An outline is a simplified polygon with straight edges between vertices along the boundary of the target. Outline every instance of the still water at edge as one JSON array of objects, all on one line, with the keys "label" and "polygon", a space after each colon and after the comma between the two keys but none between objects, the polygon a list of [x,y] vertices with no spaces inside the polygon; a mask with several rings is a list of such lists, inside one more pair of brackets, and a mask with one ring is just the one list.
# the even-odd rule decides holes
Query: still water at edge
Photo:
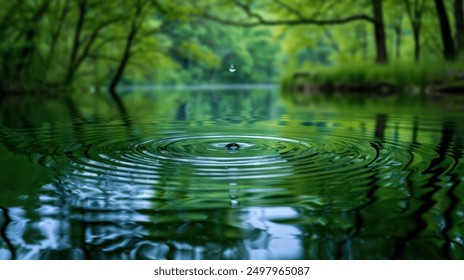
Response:
[{"label": "still water at edge", "polygon": [[[96,98],[40,101],[43,106],[36,106],[37,99],[2,102],[1,162],[2,170],[1,180],[0,258],[37,259],[379,259],[464,259],[463,225],[463,159],[464,117],[462,109],[427,101],[400,104],[391,98],[337,98],[282,97],[277,91],[250,91],[161,93],[134,93],[125,97],[126,110],[115,110],[109,102]],[[230,143],[237,143],[241,149],[231,150],[225,148]]]}]

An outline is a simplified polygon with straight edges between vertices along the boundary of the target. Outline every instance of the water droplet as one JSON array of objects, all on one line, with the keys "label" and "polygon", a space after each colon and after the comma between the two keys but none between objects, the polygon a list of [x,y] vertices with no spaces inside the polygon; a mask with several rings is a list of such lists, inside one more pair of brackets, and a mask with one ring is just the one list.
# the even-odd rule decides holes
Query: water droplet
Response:
[{"label": "water droplet", "polygon": [[231,64],[229,68],[230,73],[231,72],[235,72],[237,70],[234,65],[235,64]]},{"label": "water droplet", "polygon": [[232,199],[231,201],[230,199],[230,204],[232,208],[235,208],[239,206],[240,202],[238,200]]}]

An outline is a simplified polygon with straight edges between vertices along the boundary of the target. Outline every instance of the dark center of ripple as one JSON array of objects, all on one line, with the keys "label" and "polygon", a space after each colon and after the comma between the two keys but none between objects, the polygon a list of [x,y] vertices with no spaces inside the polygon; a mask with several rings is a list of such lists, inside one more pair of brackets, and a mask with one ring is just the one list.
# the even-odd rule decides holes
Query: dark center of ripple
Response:
[{"label": "dark center of ripple", "polygon": [[225,148],[230,151],[235,151],[240,149],[240,145],[236,143],[230,143],[226,145],[225,144]]}]

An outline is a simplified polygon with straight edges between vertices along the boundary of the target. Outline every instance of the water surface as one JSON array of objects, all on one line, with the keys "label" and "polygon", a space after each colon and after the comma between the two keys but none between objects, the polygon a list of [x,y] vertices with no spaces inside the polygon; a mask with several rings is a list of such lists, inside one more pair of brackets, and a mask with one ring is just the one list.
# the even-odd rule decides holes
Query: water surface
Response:
[{"label": "water surface", "polygon": [[[210,89],[124,92],[124,108],[118,108],[108,99],[99,95],[80,94],[70,98],[19,97],[2,99],[0,121],[0,259],[464,259],[464,164],[463,149],[464,127],[464,99],[457,97],[440,98],[406,97],[317,96],[280,94],[276,89]],[[229,143],[237,144],[239,149],[226,149]]]}]

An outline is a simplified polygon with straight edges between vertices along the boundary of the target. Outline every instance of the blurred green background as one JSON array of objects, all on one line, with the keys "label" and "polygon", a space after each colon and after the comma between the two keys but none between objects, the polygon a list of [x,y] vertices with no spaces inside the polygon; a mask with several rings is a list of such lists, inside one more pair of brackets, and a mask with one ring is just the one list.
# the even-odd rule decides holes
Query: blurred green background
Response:
[{"label": "blurred green background", "polygon": [[[30,92],[47,92],[54,89],[113,90],[122,85],[158,85],[220,83],[284,83],[297,84],[299,79],[323,85],[344,84],[385,84],[397,87],[411,86],[421,90],[428,86],[449,85],[460,88],[464,76],[461,55],[464,44],[463,0],[255,0],[202,0],[192,1],[170,0],[117,0],[111,1],[89,0],[11,0],[0,2],[0,89],[3,94]],[[239,70],[231,74],[227,70],[232,63]]]}]

